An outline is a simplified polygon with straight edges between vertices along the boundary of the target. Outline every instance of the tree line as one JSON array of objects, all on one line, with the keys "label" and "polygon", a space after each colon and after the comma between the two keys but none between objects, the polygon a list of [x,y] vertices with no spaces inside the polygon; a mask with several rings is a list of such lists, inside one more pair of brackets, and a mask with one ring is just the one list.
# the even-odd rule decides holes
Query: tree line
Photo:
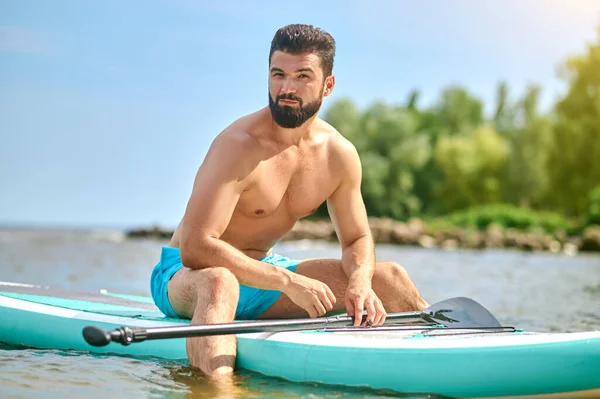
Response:
[{"label": "tree line", "polygon": [[503,204],[519,209],[554,213],[583,224],[600,223],[600,28],[597,41],[590,44],[585,52],[567,59],[560,67],[560,77],[566,81],[568,90],[546,111],[539,109],[541,87],[531,84],[520,97],[512,100],[508,82],[498,83],[493,115],[485,115],[483,102],[460,86],[449,86],[443,89],[436,103],[428,107],[419,106],[419,91],[410,92],[398,105],[377,100],[361,111],[349,97],[337,100],[324,112],[324,119],[336,128],[356,146],[363,164],[362,192],[370,216],[407,220],[412,217],[437,217],[495,204]]}]

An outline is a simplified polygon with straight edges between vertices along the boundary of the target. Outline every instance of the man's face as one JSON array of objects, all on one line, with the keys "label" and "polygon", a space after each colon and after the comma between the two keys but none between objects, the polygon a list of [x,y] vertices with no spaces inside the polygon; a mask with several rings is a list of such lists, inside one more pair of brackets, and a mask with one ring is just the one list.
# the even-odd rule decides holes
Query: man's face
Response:
[{"label": "man's face", "polygon": [[333,85],[333,77],[324,78],[319,56],[313,53],[297,54],[291,54],[277,51],[272,54],[269,75],[269,106],[273,117],[276,123],[285,128],[296,128],[300,126],[317,113],[321,106],[323,97],[329,94]]}]

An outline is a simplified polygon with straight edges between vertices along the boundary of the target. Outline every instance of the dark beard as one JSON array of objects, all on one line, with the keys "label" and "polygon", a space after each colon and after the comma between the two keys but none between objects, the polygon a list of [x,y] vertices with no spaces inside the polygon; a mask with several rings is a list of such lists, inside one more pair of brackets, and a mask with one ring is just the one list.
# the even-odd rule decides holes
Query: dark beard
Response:
[{"label": "dark beard", "polygon": [[[281,95],[277,97],[277,103],[274,101],[269,94],[269,107],[274,121],[281,127],[290,129],[299,127],[318,112],[323,101],[319,99],[309,103],[304,106],[301,99],[292,95]],[[278,104],[281,99],[293,100],[298,102],[298,108],[294,108],[290,106],[282,106]]]}]

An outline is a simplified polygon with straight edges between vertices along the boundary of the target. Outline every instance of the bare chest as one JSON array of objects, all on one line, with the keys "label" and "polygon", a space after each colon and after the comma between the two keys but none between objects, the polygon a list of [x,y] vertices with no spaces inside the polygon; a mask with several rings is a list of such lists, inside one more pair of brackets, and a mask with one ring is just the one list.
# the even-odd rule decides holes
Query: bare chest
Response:
[{"label": "bare chest", "polygon": [[335,188],[336,175],[329,169],[325,160],[313,159],[298,160],[282,157],[268,161],[262,164],[256,174],[251,186],[242,194],[236,211],[249,218],[266,218],[270,217],[287,218],[296,220],[311,214],[329,197]]}]

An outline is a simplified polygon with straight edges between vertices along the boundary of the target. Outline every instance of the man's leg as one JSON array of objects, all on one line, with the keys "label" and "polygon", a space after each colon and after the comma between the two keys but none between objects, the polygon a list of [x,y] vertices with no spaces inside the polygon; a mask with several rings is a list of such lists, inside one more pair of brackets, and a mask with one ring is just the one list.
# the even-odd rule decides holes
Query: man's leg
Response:
[{"label": "man's leg", "polygon": [[[373,290],[380,299],[387,313],[424,310],[429,304],[422,298],[417,288],[404,268],[394,262],[377,262],[372,282]],[[295,272],[302,275],[321,281],[328,285],[336,297],[336,303],[332,312],[345,311],[344,299],[348,283],[348,279],[342,267],[341,261],[336,259],[310,259],[300,262]],[[264,319],[287,317],[307,317],[308,315],[305,311],[293,303],[287,296],[282,294],[275,303],[268,308],[260,317]]]},{"label": "man's leg", "polygon": [[[184,267],[173,276],[168,285],[168,292],[169,300],[174,311],[182,318],[191,318],[191,324],[205,324],[226,323],[234,321],[237,304],[239,299],[239,284],[236,278],[228,269],[219,267],[195,270]],[[186,349],[191,366],[198,368],[208,376],[215,377],[233,372],[236,353],[236,340],[234,335],[220,335],[222,336],[192,337],[186,339]]]}]

